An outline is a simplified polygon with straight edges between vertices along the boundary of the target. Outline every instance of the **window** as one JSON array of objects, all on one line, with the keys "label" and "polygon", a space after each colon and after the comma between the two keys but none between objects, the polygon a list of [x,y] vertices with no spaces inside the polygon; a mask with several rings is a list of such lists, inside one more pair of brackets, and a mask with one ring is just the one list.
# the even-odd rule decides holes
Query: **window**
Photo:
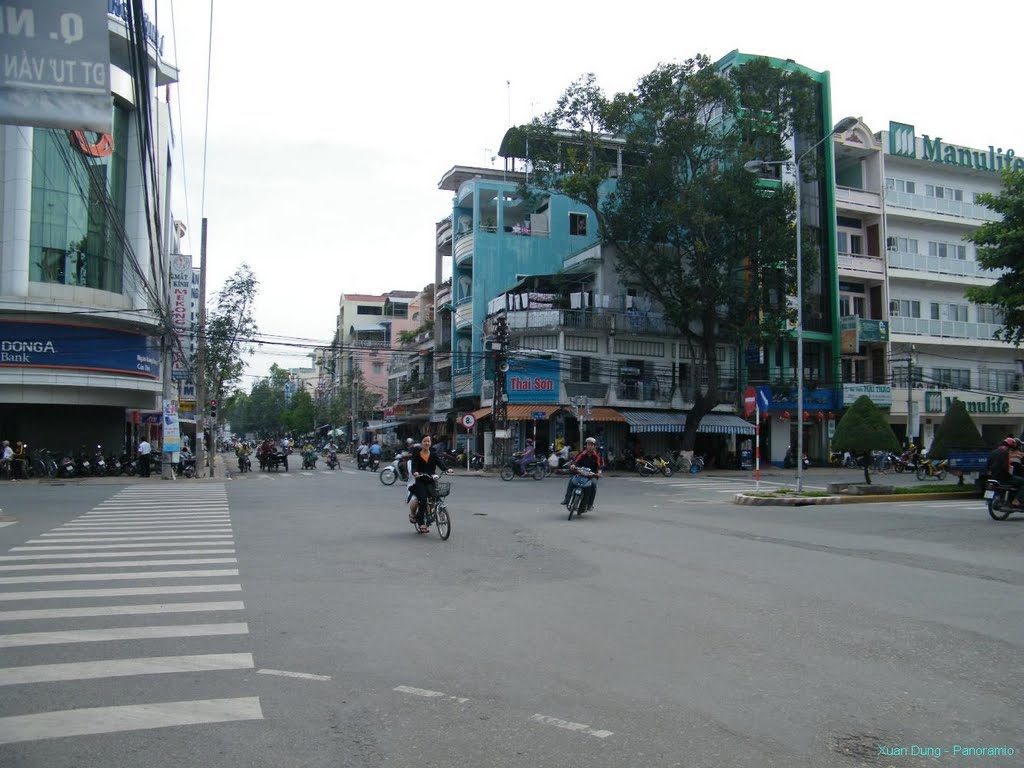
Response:
[{"label": "window", "polygon": [[959,189],[945,187],[938,185],[925,184],[925,195],[929,197],[959,201],[963,201],[963,190]]},{"label": "window", "polygon": [[570,359],[570,380],[577,382],[591,382],[591,362],[592,358],[575,356]]},{"label": "window", "polygon": [[863,235],[850,235],[850,253],[857,255],[861,255],[864,253],[863,248]]},{"label": "window", "polygon": [[897,236],[888,238],[888,250],[914,254],[918,253],[918,243],[917,239]]},{"label": "window", "polygon": [[894,300],[892,303],[897,312],[893,313],[904,317],[921,318],[921,305],[920,301],[912,300]]},{"label": "window", "polygon": [[1014,370],[989,370],[986,376],[986,388],[996,392],[1006,392],[1018,390],[1018,376]]},{"label": "window", "polygon": [[928,255],[946,258],[955,258],[961,260],[966,260],[966,246],[961,244],[930,241],[928,243]]},{"label": "window", "polygon": [[839,304],[840,316],[850,316],[865,317],[865,300],[863,296],[853,296],[841,294],[839,298]]},{"label": "window", "polygon": [[372,369],[374,374],[381,374],[383,371],[383,366],[384,366],[383,362],[372,362]]},{"label": "window", "polygon": [[1002,324],[1003,320],[1002,314],[997,307],[990,305],[977,305],[977,323]]},{"label": "window", "polygon": [[[908,371],[907,366],[897,364],[893,366],[892,375],[892,386],[902,388],[907,388],[907,377]],[[920,386],[923,380],[923,368],[917,366],[913,366],[912,377],[915,386]]]},{"label": "window", "polygon": [[905,192],[911,194],[915,193],[915,184],[913,181],[891,178],[886,178],[886,188],[900,192]]},{"label": "window", "polygon": [[932,370],[932,375],[931,380],[927,383],[931,385],[939,385],[953,388],[964,389],[970,389],[970,369],[937,368]]},{"label": "window", "polygon": [[570,235],[583,236],[587,235],[587,214],[583,213],[570,213],[569,218],[569,223]]},{"label": "window", "polygon": [[948,306],[948,319],[954,321],[967,322],[968,310],[968,306],[965,304],[956,304],[950,303]]},{"label": "window", "polygon": [[358,305],[356,311],[358,315],[383,315],[383,307],[377,306]]},{"label": "window", "polygon": [[930,304],[930,318],[933,320],[940,320],[940,305],[934,302]]}]

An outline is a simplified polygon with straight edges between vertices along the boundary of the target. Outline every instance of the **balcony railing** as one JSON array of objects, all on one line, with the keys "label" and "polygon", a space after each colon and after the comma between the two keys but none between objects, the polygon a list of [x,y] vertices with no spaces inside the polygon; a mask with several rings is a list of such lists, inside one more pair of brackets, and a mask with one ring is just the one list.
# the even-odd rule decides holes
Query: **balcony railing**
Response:
[{"label": "balcony railing", "polygon": [[839,270],[844,273],[875,279],[882,279],[884,275],[884,263],[880,257],[840,252],[837,257],[837,262]]},{"label": "balcony railing", "polygon": [[994,335],[1002,326],[998,324],[926,319],[897,316],[890,316],[890,329],[892,334],[901,334],[985,340],[994,340]]},{"label": "balcony railing", "polygon": [[997,280],[1007,270],[984,270],[976,261],[946,257],[930,256],[921,254],[896,251],[888,251],[888,263],[890,268],[904,269],[960,277],[973,277]]},{"label": "balcony railing", "polygon": [[509,330],[557,329],[586,330],[607,333],[613,331],[620,334],[655,335],[675,335],[676,331],[669,326],[662,314],[647,312],[621,312],[600,308],[591,309],[546,309],[511,311],[506,314]]},{"label": "balcony railing", "polygon": [[471,231],[459,234],[455,242],[453,252],[453,258],[456,265],[460,265],[471,262],[474,250],[474,233]]},{"label": "balcony railing", "polygon": [[454,324],[456,328],[460,329],[472,326],[473,312],[473,305],[472,300],[468,299],[458,305],[454,314]]},{"label": "balcony railing", "polygon": [[835,195],[837,207],[852,207],[880,211],[881,207],[881,197],[879,193],[853,188],[836,186],[835,191]]},{"label": "balcony railing", "polygon": [[356,340],[353,346],[368,348],[385,349],[390,347],[390,342],[386,340]]},{"label": "balcony railing", "polygon": [[902,192],[895,190],[887,190],[886,197],[886,203],[888,207],[910,209],[952,216],[959,218],[966,218],[985,221],[1001,221],[1003,217],[997,213],[984,206],[959,201]]}]

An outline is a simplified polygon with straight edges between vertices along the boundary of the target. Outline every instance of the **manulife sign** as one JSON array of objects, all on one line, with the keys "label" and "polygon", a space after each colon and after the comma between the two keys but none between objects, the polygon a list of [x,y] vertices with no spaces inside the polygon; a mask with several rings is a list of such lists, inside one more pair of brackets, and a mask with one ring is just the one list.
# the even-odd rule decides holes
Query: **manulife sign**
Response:
[{"label": "manulife sign", "polygon": [[987,150],[981,150],[945,143],[941,137],[937,136],[933,138],[927,134],[916,135],[915,126],[891,121],[889,129],[889,140],[888,153],[895,156],[930,161],[946,165],[996,172],[1009,169],[1016,170],[1024,170],[1024,158],[1017,157],[1014,149],[1005,149],[990,144]]}]

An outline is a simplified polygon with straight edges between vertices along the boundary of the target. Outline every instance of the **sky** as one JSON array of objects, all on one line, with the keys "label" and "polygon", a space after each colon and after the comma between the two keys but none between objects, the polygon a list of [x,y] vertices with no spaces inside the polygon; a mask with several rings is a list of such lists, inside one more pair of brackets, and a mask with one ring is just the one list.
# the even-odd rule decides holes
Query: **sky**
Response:
[{"label": "sky", "polygon": [[437,189],[443,173],[455,165],[502,166],[492,159],[506,129],[548,111],[567,86],[590,71],[608,94],[632,89],[640,77],[660,64],[706,54],[714,61],[733,50],[794,60],[812,69],[831,72],[833,118],[860,116],[872,131],[887,130],[890,119],[915,125],[918,132],[963,146],[1015,148],[1024,157],[1024,103],[1020,98],[1019,53],[1013,38],[1024,22],[1024,7],[1008,1],[826,4],[819,1],[701,3],[629,2],[478,4],[305,2],[257,4],[247,0],[148,0],[147,9],[166,38],[164,56],[180,70],[171,108],[177,137],[172,208],[189,229],[182,249],[198,258],[202,217],[208,218],[208,298],[245,261],[261,283],[255,316],[262,335],[310,344],[310,348],[265,346],[249,362],[245,391],[275,363],[285,368],[308,367],[312,344],[329,344],[334,332],[340,294],[422,289],[434,279],[435,224],[451,212],[451,193]]}]

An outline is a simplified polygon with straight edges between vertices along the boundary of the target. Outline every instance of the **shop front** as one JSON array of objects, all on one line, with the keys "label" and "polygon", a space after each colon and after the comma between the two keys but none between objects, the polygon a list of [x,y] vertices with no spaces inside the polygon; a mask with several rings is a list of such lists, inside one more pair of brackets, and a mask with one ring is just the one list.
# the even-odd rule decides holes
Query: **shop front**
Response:
[{"label": "shop front", "polygon": [[[926,449],[931,445],[946,413],[955,399],[962,401],[987,444],[994,446],[1008,435],[1020,437],[1024,428],[1024,398],[1014,392],[1003,394],[982,394],[978,392],[954,389],[915,389],[911,389],[910,400],[913,432],[917,435],[919,445]],[[907,433],[907,418],[908,406],[907,389],[893,389],[890,423],[901,441]]]},{"label": "shop front", "polygon": [[[797,444],[797,431],[800,422],[797,406],[797,389],[791,386],[777,387],[763,385],[755,387],[760,410],[762,450],[769,462],[779,466],[783,465],[787,451],[792,447],[795,451]],[[829,441],[834,430],[837,405],[834,391],[829,388],[810,388],[803,391],[803,446],[811,465],[827,464],[829,453]]]}]

